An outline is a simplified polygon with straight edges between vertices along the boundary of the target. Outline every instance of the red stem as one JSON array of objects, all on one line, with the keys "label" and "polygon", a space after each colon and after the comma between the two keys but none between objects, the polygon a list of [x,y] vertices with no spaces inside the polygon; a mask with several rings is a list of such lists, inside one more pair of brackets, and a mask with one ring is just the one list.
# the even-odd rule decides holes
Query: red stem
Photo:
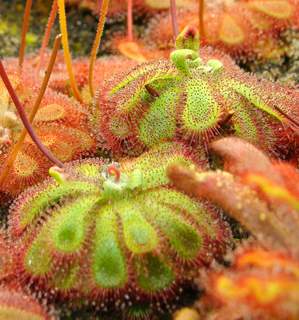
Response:
[{"label": "red stem", "polygon": [[48,20],[44,37],[43,39],[41,48],[39,54],[39,61],[37,69],[37,74],[39,75],[40,70],[42,65],[43,65],[45,52],[48,45],[50,39],[51,33],[52,28],[55,22],[58,10],[58,7],[57,0],[54,0],[52,6],[50,14]]},{"label": "red stem", "polygon": [[21,38],[21,43],[19,51],[19,66],[21,70],[23,65],[25,52],[26,44],[26,36],[28,31],[29,25],[30,16],[32,4],[32,0],[27,0],[26,3],[23,19],[22,29]]},{"label": "red stem", "polygon": [[16,94],[8,77],[2,62],[0,59],[0,75],[10,95],[10,96],[14,103],[17,109],[24,126],[28,132],[31,137],[33,141],[44,155],[52,162],[58,166],[62,168],[63,167],[63,163],[59,160],[55,158],[53,154],[44,146],[36,134],[33,128],[28,119],[23,107]]},{"label": "red stem", "polygon": [[127,0],[127,23],[128,41],[132,42],[133,40],[133,0]]},{"label": "red stem", "polygon": [[176,1],[174,0],[170,0],[170,11],[172,23],[173,33],[174,40],[175,42],[178,35],[179,31],[178,26],[177,16]]}]

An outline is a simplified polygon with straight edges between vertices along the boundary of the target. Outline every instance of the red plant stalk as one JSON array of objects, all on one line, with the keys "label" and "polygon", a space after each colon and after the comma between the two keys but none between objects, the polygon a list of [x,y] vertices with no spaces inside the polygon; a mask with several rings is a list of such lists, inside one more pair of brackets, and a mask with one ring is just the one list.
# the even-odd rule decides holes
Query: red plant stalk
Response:
[{"label": "red plant stalk", "polygon": [[47,46],[48,46],[50,38],[52,28],[56,19],[58,8],[57,0],[54,0],[52,6],[50,14],[48,20],[46,28],[45,33],[39,55],[39,61],[37,69],[37,74],[39,74],[40,69],[43,64],[45,51]]},{"label": "red plant stalk", "polygon": [[177,17],[176,2],[175,0],[170,0],[170,11],[172,23],[173,35],[174,41],[174,43],[177,37],[179,32],[178,25]]},{"label": "red plant stalk", "polygon": [[0,75],[9,93],[11,98],[15,105],[17,109],[24,126],[28,132],[33,141],[44,155],[52,162],[58,166],[63,168],[63,163],[59,160],[55,158],[53,154],[45,147],[36,134],[30,122],[20,101],[16,94],[15,90],[14,90],[10,81],[3,65],[2,61],[0,59]]},{"label": "red plant stalk", "polygon": [[89,86],[90,94],[93,98],[94,96],[93,79],[95,60],[96,62],[96,56],[100,45],[104,27],[109,6],[110,0],[104,0],[100,1],[101,6],[100,7],[100,15],[97,30],[95,39],[92,48],[90,56],[89,71]]},{"label": "red plant stalk", "polygon": [[21,43],[19,51],[19,66],[21,70],[23,64],[25,52],[26,44],[26,36],[28,31],[29,25],[30,16],[32,4],[32,0],[27,0],[26,3],[24,15],[23,20],[21,38]]},{"label": "red plant stalk", "polygon": [[127,6],[128,4],[127,11],[127,25],[128,41],[131,42],[133,41],[133,0],[127,0]]},{"label": "red plant stalk", "polygon": [[[47,69],[41,86],[39,92],[38,96],[35,102],[31,113],[29,117],[30,124],[34,122],[33,121],[40,105],[45,92],[49,82],[56,59],[57,55],[61,42],[61,35],[58,35],[55,39],[53,49]],[[6,178],[8,174],[10,169],[14,162],[22,146],[27,134],[26,128],[24,128],[17,142],[12,149],[6,161],[3,171],[0,175],[0,186]]]}]

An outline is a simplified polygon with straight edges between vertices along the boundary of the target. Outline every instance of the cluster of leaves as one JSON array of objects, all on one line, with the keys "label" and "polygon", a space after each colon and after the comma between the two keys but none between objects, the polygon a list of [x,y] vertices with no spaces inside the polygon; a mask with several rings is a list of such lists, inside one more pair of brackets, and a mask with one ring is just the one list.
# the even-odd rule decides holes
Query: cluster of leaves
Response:
[{"label": "cluster of leaves", "polygon": [[[213,46],[235,57],[239,58],[259,55],[265,58],[271,58],[277,51],[277,37],[280,32],[288,28],[298,28],[298,5],[297,1],[279,0],[258,1],[252,0],[241,0],[243,1],[233,2],[219,4],[207,3],[204,13],[203,20],[205,28],[201,40],[204,44]],[[154,17],[149,26],[149,37],[145,40],[161,49],[166,50],[171,48],[173,40],[169,18],[165,15],[162,19]],[[186,25],[191,23],[197,25],[199,17],[197,11],[188,9],[181,11],[178,17],[178,21],[180,29]]]},{"label": "cluster of leaves", "polygon": [[207,293],[209,296],[209,303],[214,302],[218,309],[209,316],[210,319],[238,319],[246,317],[250,315],[252,319],[297,319],[299,314],[299,261],[287,253],[274,251],[270,251],[257,247],[243,249],[234,255],[233,262],[229,269],[211,273],[206,283]]},{"label": "cluster of leaves", "polygon": [[[178,19],[178,27],[181,31],[187,24],[199,25],[201,29],[201,40],[202,44],[211,46],[231,55],[238,60],[254,59],[258,57],[264,60],[271,60],[280,56],[283,52],[279,40],[279,36],[284,30],[293,29],[298,30],[298,0],[273,0],[261,1],[251,0],[233,1],[207,2],[198,11],[199,0],[178,0],[175,4],[179,10]],[[152,0],[131,1],[135,17],[147,15],[151,17],[145,34],[139,39],[133,39],[132,35],[123,36],[118,30],[111,38],[111,47],[113,52],[122,54],[139,62],[156,59],[160,57],[167,57],[173,46],[173,35],[171,22],[168,13],[171,1],[167,0],[160,1]],[[117,16],[125,16],[128,9],[127,3],[111,0],[108,15],[113,18]],[[96,0],[69,0],[69,5],[76,4],[84,8],[90,8],[96,15],[101,11]]]},{"label": "cluster of leaves", "polygon": [[[230,58],[215,49],[199,47],[199,35],[194,27],[186,27],[176,39],[176,47],[168,59],[140,64],[122,57],[96,58],[109,1],[103,0],[97,34],[90,60],[83,58],[72,62],[68,47],[64,0],[54,0],[39,60],[33,56],[18,64],[16,58],[4,61],[10,79],[0,83],[0,134],[1,152],[0,191],[15,198],[8,215],[8,227],[0,241],[0,252],[3,258],[0,265],[0,283],[5,286],[2,304],[0,288],[0,315],[13,312],[20,318],[48,319],[43,310],[33,302],[26,305],[22,290],[28,290],[48,299],[70,302],[71,307],[79,308],[83,303],[100,308],[125,309],[124,318],[129,319],[146,319],[150,317],[147,307],[157,310],[170,309],[181,291],[198,276],[199,270],[209,267],[215,258],[221,259],[231,241],[231,233],[222,213],[227,212],[248,229],[256,241],[252,250],[241,252],[231,269],[207,274],[207,297],[214,310],[220,305],[224,308],[214,312],[220,319],[225,312],[236,311],[240,315],[279,317],[283,313],[290,319],[298,317],[298,215],[299,205],[298,174],[293,166],[271,162],[264,153],[248,143],[252,143],[269,155],[298,162],[297,150],[299,114],[298,110],[299,94],[297,90],[260,80],[241,71]],[[288,25],[296,11],[296,4],[281,0],[256,3],[249,1],[240,3],[243,9],[250,10],[272,26],[264,34],[275,32]],[[43,93],[39,73],[45,70],[43,60],[51,60],[45,49],[58,10],[64,53],[57,56],[47,91]],[[136,6],[162,9],[164,1],[138,1]],[[222,30],[234,33],[234,23],[225,10]],[[212,150],[224,157],[224,170],[210,171],[211,163],[219,168],[219,160],[214,161]],[[105,147],[111,154],[109,161],[99,158],[81,159],[102,151]],[[29,117],[29,136],[23,132],[21,120],[25,123],[20,110]],[[217,137],[234,135],[247,141],[231,138],[213,142]],[[124,2],[112,1],[118,11],[124,10]],[[228,11],[235,16],[240,4],[235,4]],[[260,256],[266,257],[270,265],[259,265]],[[259,288],[268,289],[263,297],[258,296]],[[21,108],[13,97],[14,92],[22,102]],[[41,144],[35,141],[32,131],[40,138]],[[191,0],[180,2],[191,6],[195,5]],[[40,145],[45,145],[51,153],[44,152]],[[10,80],[13,89],[4,90]],[[59,166],[51,167],[50,159]],[[44,180],[49,172],[52,177]]]},{"label": "cluster of leaves", "polygon": [[207,319],[238,319],[249,316],[253,319],[297,319],[299,314],[299,253],[298,248],[299,206],[298,171],[292,165],[275,162],[271,162],[263,153],[246,142],[233,138],[224,138],[212,144],[211,148],[224,158],[224,171],[197,172],[185,168],[173,167],[169,169],[169,174],[178,188],[201,199],[208,199],[225,209],[226,212],[239,221],[250,231],[254,239],[249,246],[236,250],[231,267],[212,272],[205,276],[207,295],[205,302],[205,312],[212,306],[213,312]]},{"label": "cluster of leaves", "polygon": [[98,119],[99,127],[98,132],[103,136],[109,150],[113,151],[115,155],[128,154],[139,154],[144,150],[166,141],[179,141],[192,147],[193,152],[197,154],[198,161],[203,162],[207,160],[207,144],[217,136],[233,134],[257,145],[270,154],[275,154],[279,145],[281,157],[285,148],[287,154],[295,138],[286,127],[298,127],[299,114],[297,108],[299,96],[298,91],[285,88],[275,84],[260,80],[241,71],[230,58],[214,50],[207,48],[199,49],[198,32],[192,27],[186,27],[176,40],[176,51],[171,53],[170,60],[161,60],[137,66],[134,70],[116,77],[104,85],[101,91],[98,106]]},{"label": "cluster of leaves", "polygon": [[[95,138],[90,134],[89,125],[90,114],[88,110],[60,92],[56,92],[48,89],[44,96],[34,119],[33,126],[41,140],[52,152],[56,157],[62,161],[69,161],[77,159],[84,155],[93,154],[95,150]],[[11,168],[9,179],[5,179],[0,188],[1,192],[5,192],[13,196],[17,195],[27,187],[35,183],[39,182],[47,176],[47,170],[51,167],[51,162],[47,160],[34,144],[30,137],[27,137],[20,148]],[[14,69],[17,64],[15,59],[5,61],[11,81],[15,84],[15,89],[18,95],[24,102],[24,109],[30,115],[34,107],[39,91],[36,79],[32,76],[35,71],[29,63],[24,66],[23,74],[19,75]],[[7,163],[12,151],[17,144],[22,133],[22,125],[15,108],[10,100],[7,92],[5,89],[0,92],[3,100],[1,104],[3,111],[2,122],[6,133],[9,146],[0,156],[0,168],[3,173],[6,169]]]},{"label": "cluster of leaves", "polygon": [[[248,0],[236,1],[208,2],[198,10],[199,1],[195,0],[175,1],[179,9],[178,20],[178,27],[180,31],[188,24],[198,25],[201,29],[201,40],[202,44],[211,46],[231,55],[238,60],[253,59],[257,57],[267,60],[275,59],[281,55],[283,51],[279,43],[279,36],[284,30],[291,29],[298,30],[298,0],[272,0],[262,1]],[[113,36],[112,49],[140,62],[148,60],[154,60],[158,57],[168,56],[173,46],[173,38],[172,25],[167,10],[170,6],[170,1],[137,1],[133,2],[135,16],[147,12],[151,18],[147,27],[146,36],[135,40],[131,37],[124,37],[118,33]],[[111,16],[115,14],[112,0]],[[125,4],[121,4],[123,8],[119,8],[119,12],[125,10]]]},{"label": "cluster of leaves", "polygon": [[1,257],[0,266],[0,279],[1,283],[0,290],[0,319],[15,320],[19,319],[26,320],[54,320],[54,314],[49,306],[40,304],[37,299],[34,298],[23,290],[16,281],[13,270],[14,266],[13,252],[7,242],[5,233],[2,229],[0,232],[0,253]]},{"label": "cluster of leaves", "polygon": [[298,257],[298,229],[299,225],[298,214],[299,204],[298,173],[296,168],[288,164],[277,162],[272,163],[265,154],[248,143],[233,137],[222,139],[211,144],[213,150],[224,158],[224,171],[193,172],[184,169],[176,171],[173,167],[174,181],[179,188],[200,197],[208,198],[222,207],[231,215],[247,227],[263,246],[287,251]]},{"label": "cluster of leaves", "polygon": [[[166,168],[169,164],[180,163],[191,163],[181,146],[163,145],[134,160],[123,161],[118,164],[108,164],[96,159],[77,162],[67,165],[63,171],[53,168],[50,172],[54,179],[46,180],[42,184],[27,190],[11,206],[9,220],[9,230],[10,240],[14,245],[14,255],[18,257],[16,276],[20,279],[35,279],[35,283],[45,290],[68,299],[78,297],[107,303],[127,295],[127,303],[154,301],[159,297],[167,303],[174,290],[188,280],[194,265],[200,266],[209,264],[213,257],[222,254],[229,239],[229,230],[215,209],[186,196],[172,189],[166,176]],[[41,220],[45,221],[40,228]]]}]

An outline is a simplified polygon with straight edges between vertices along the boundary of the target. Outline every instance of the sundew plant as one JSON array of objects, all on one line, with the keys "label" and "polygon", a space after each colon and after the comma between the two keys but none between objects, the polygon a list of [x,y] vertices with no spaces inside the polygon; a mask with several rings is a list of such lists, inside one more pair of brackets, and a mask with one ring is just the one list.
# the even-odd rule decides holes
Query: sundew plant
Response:
[{"label": "sundew plant", "polygon": [[[298,0],[123,0],[85,0],[21,1],[0,2],[0,39],[2,56],[0,64],[0,319],[17,320],[37,319],[176,320],[221,319],[286,320],[299,318],[299,252],[298,248],[299,216],[299,93],[296,72],[298,68],[299,4]],[[253,66],[255,70],[266,70],[272,77],[263,72],[249,73]]]}]

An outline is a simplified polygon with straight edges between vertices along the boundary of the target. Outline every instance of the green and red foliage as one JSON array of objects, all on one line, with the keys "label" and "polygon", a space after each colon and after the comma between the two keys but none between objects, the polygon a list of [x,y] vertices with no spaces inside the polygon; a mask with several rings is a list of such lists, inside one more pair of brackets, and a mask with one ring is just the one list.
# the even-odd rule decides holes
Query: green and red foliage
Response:
[{"label": "green and red foliage", "polygon": [[273,162],[263,153],[251,145],[236,138],[225,138],[212,143],[211,149],[224,158],[224,171],[219,171],[198,172],[181,168],[171,168],[169,173],[173,181],[178,188],[200,198],[206,198],[220,206],[230,215],[247,228],[258,241],[260,245],[269,249],[284,250],[298,259],[299,255],[298,243],[299,239],[298,231],[299,227],[299,194],[298,184],[299,174],[296,168],[288,164]]},{"label": "green and red foliage", "polygon": [[53,178],[29,189],[20,195],[11,207],[9,218],[9,230],[10,242],[14,247],[17,264],[17,278],[26,283],[31,283],[35,289],[40,288],[49,295],[53,294],[64,299],[85,299],[96,304],[114,304],[118,300],[127,305],[136,302],[168,303],[177,293],[180,286],[192,279],[195,266],[205,267],[216,257],[221,256],[230,240],[230,232],[217,209],[205,202],[199,202],[172,188],[166,176],[166,167],[172,163],[188,164],[192,163],[187,151],[180,145],[165,144],[154,149],[138,158],[110,164],[99,159],[93,159],[75,162],[65,165],[64,169],[53,168],[49,171]]},{"label": "green and red foliage", "polygon": [[[1,192],[9,195],[13,197],[17,195],[27,187],[33,184],[38,181],[41,181],[46,175],[48,165],[49,167],[49,163],[44,157],[44,155],[39,152],[36,147],[28,143],[24,143],[22,150],[18,154],[11,169],[7,177],[1,186]],[[1,155],[1,173],[3,173],[5,168],[5,163],[8,156],[10,154],[8,149],[8,151],[5,155]]]},{"label": "green and red foliage", "polygon": [[[203,20],[204,30],[204,37],[200,40],[203,44],[215,47],[238,58],[258,55],[265,58],[271,58],[277,51],[277,37],[282,30],[293,27],[298,28],[298,18],[299,6],[298,1],[289,0],[243,0],[236,2],[215,4],[207,3],[205,8]],[[169,50],[173,44],[173,36],[170,19],[167,15],[154,17],[150,24],[148,34],[148,44],[155,45],[160,49],[165,49]],[[179,12],[178,19],[179,29],[181,30],[187,25],[192,24],[199,25],[199,16],[196,10],[183,10]]]},{"label": "green and red foliage", "polygon": [[[297,106],[299,102],[299,92],[274,83],[258,80],[253,76],[245,73],[238,68],[230,58],[217,51],[207,48],[203,48],[198,55],[198,35],[194,27],[187,27],[177,39],[177,50],[171,53],[171,60],[162,60],[140,65],[130,71],[107,82],[100,92],[98,105],[99,111],[96,115],[99,125],[98,130],[106,142],[108,149],[113,151],[114,155],[131,154],[139,154],[144,150],[165,141],[180,141],[193,148],[194,153],[198,153],[201,161],[205,161],[207,144],[216,137],[233,134],[249,141],[259,146],[268,153],[283,156],[286,151],[295,138],[294,132],[298,131],[299,115]],[[277,149],[279,145],[279,155]]]},{"label": "green and red foliage", "polygon": [[200,308],[214,310],[207,320],[233,320],[246,318],[255,319],[297,319],[299,315],[299,252],[298,248],[299,212],[299,190],[298,186],[299,174],[296,168],[288,164],[271,160],[259,150],[247,143],[236,138],[224,138],[211,144],[211,149],[218,155],[222,157],[224,162],[223,167],[225,171],[196,171],[176,166],[170,167],[168,172],[169,176],[179,190],[183,190],[191,196],[211,201],[225,210],[225,212],[241,223],[252,235],[255,241],[250,247],[236,251],[231,268],[211,272],[204,276],[207,294]]},{"label": "green and red foliage", "polygon": [[[41,104],[34,119],[34,125],[38,128],[42,127],[48,124],[55,124],[60,126],[76,128],[81,128],[85,126],[88,121],[88,114],[84,107],[79,104],[73,100],[62,94],[53,91],[48,89],[44,96]],[[24,101],[24,107],[28,114],[32,113],[33,103],[37,95],[33,93],[29,101]]]},{"label": "green and red foliage", "polygon": [[[33,54],[26,56],[23,65],[22,78],[19,81],[20,75],[17,70],[17,58],[11,58],[5,59],[4,63],[7,71],[9,73],[11,81],[16,82],[15,87],[20,98],[23,100],[23,95],[29,91],[23,89],[24,87],[35,88],[37,90],[42,80],[42,76],[46,70],[46,64],[44,63],[39,66],[39,73],[37,73],[37,68],[40,58],[38,55]],[[94,68],[94,77],[93,82],[95,87],[101,87],[106,79],[111,77],[118,73],[120,69],[123,72],[134,67],[138,63],[119,55],[118,56],[109,55],[100,58],[96,60]],[[49,88],[57,92],[70,96],[72,96],[72,91],[66,66],[64,62],[63,52],[59,50],[49,83]],[[91,98],[88,92],[88,86],[89,58],[78,58],[73,60],[73,69],[75,80],[84,98],[82,106],[87,105],[91,102]],[[43,60],[48,61],[50,57],[51,52],[46,50],[43,56]],[[9,100],[6,90],[2,90],[5,95]],[[18,85],[22,82],[22,86]]]},{"label": "green and red foliage", "polygon": [[207,276],[205,286],[207,291],[205,299],[208,303],[215,310],[207,319],[222,320],[234,320],[242,318],[259,319],[270,319],[293,320],[298,319],[299,313],[299,261],[287,254],[282,252],[268,251],[258,247],[250,247],[248,248],[239,250],[234,255],[230,268],[212,272]]},{"label": "green and red foliage", "polygon": [[[105,80],[117,74],[121,70],[125,71],[133,68],[137,63],[121,56],[111,56],[97,59],[95,63],[94,70],[94,80],[93,78],[94,87],[99,88],[103,86]],[[84,103],[87,104],[93,100],[90,96],[88,85],[89,58],[78,58],[73,61],[73,68],[75,76],[76,81],[83,97]],[[66,66],[63,64],[57,64],[57,67],[53,69],[53,74],[49,83],[49,87],[56,91],[71,95],[71,90],[67,73]]]},{"label": "green and red foliage", "polygon": [[[206,172],[208,161],[212,161],[209,145],[216,137],[234,134],[251,142],[268,154],[290,159],[295,154],[298,141],[299,95],[298,91],[260,80],[241,71],[230,58],[216,50],[205,48],[199,50],[198,32],[192,27],[186,28],[178,38],[170,60],[161,60],[136,66],[135,62],[119,57],[111,57],[95,60],[105,18],[105,0],[90,61],[83,59],[74,60],[73,67],[68,47],[63,0],[58,3],[67,69],[59,56],[50,84],[32,124],[34,130],[44,145],[62,162],[81,159],[49,170],[51,178],[39,184],[51,165],[29,136],[25,139],[0,190],[15,196],[28,186],[33,186],[17,197],[10,210],[8,234],[9,242],[0,232],[0,283],[14,278],[10,285],[17,289],[16,282],[45,296],[71,302],[72,307],[85,303],[98,308],[126,308],[126,319],[149,319],[149,308],[167,308],[186,283],[192,283],[199,270],[209,266],[214,258],[222,258],[227,246],[231,243],[231,234],[219,207],[224,209],[250,231],[262,247],[245,250],[236,255],[231,269],[212,273],[207,279],[209,299],[220,309],[217,319],[225,319],[225,313],[232,317],[237,312],[239,317],[251,315],[253,319],[296,319],[299,315],[298,211],[299,205],[298,172],[292,166],[271,161],[256,148],[235,138],[229,138],[211,143],[211,150],[224,158],[224,170]],[[297,3],[284,0],[244,1],[206,10],[205,23],[208,27],[202,43],[210,43],[234,54],[253,53],[260,40],[274,39],[280,31],[290,26],[297,12]],[[0,89],[0,170],[4,168],[10,152],[20,138],[21,122],[5,91]],[[38,93],[40,77],[34,66],[40,63],[34,58],[22,62],[22,73],[18,73],[12,59],[8,64],[11,79],[28,115],[32,112]],[[0,290],[0,316],[14,313],[16,319],[49,319],[39,307],[16,292],[4,293]],[[134,60],[144,61],[169,52],[169,46],[165,40],[163,50],[152,53],[130,38],[118,44],[121,52]],[[95,153],[96,144],[91,130],[97,132],[98,138],[116,157],[132,155],[141,157],[122,159],[117,163],[98,159],[80,160],[85,156]],[[169,1],[144,0],[135,2],[138,13],[169,8]],[[111,1],[110,15],[127,10],[126,1]],[[89,108],[94,95],[92,86],[101,90],[92,116]],[[181,0],[176,3],[196,8],[195,1]],[[167,177],[167,166],[170,177],[181,191],[177,191]],[[201,163],[200,172],[194,171],[195,164]],[[120,69],[125,73],[120,76],[115,75]],[[44,71],[41,62],[37,70]]]},{"label": "green and red foliage", "polygon": [[[86,108],[82,107],[76,102],[68,97],[48,89],[44,97],[34,120],[33,126],[41,140],[57,158],[64,162],[78,159],[84,156],[89,156],[95,152],[96,142],[89,129],[89,120],[90,116]],[[47,176],[47,172],[52,163],[45,158],[32,141],[30,137],[27,137],[19,151],[17,156],[10,170],[9,175],[3,182],[0,189],[14,196],[18,194],[29,186],[39,182]],[[4,153],[0,155],[1,163],[0,167],[4,170],[6,165],[6,160],[10,155],[10,151],[18,141],[21,132],[21,124],[19,119],[19,128],[15,132],[11,133],[11,147]],[[27,113],[30,114],[38,91],[34,88],[30,88],[27,92],[27,96],[24,100],[24,107]]]},{"label": "green and red foliage", "polygon": [[0,287],[0,319],[7,320],[50,320],[55,318],[48,315],[44,308],[40,305],[38,301],[27,295],[26,295],[19,290],[12,289],[8,287]]}]

